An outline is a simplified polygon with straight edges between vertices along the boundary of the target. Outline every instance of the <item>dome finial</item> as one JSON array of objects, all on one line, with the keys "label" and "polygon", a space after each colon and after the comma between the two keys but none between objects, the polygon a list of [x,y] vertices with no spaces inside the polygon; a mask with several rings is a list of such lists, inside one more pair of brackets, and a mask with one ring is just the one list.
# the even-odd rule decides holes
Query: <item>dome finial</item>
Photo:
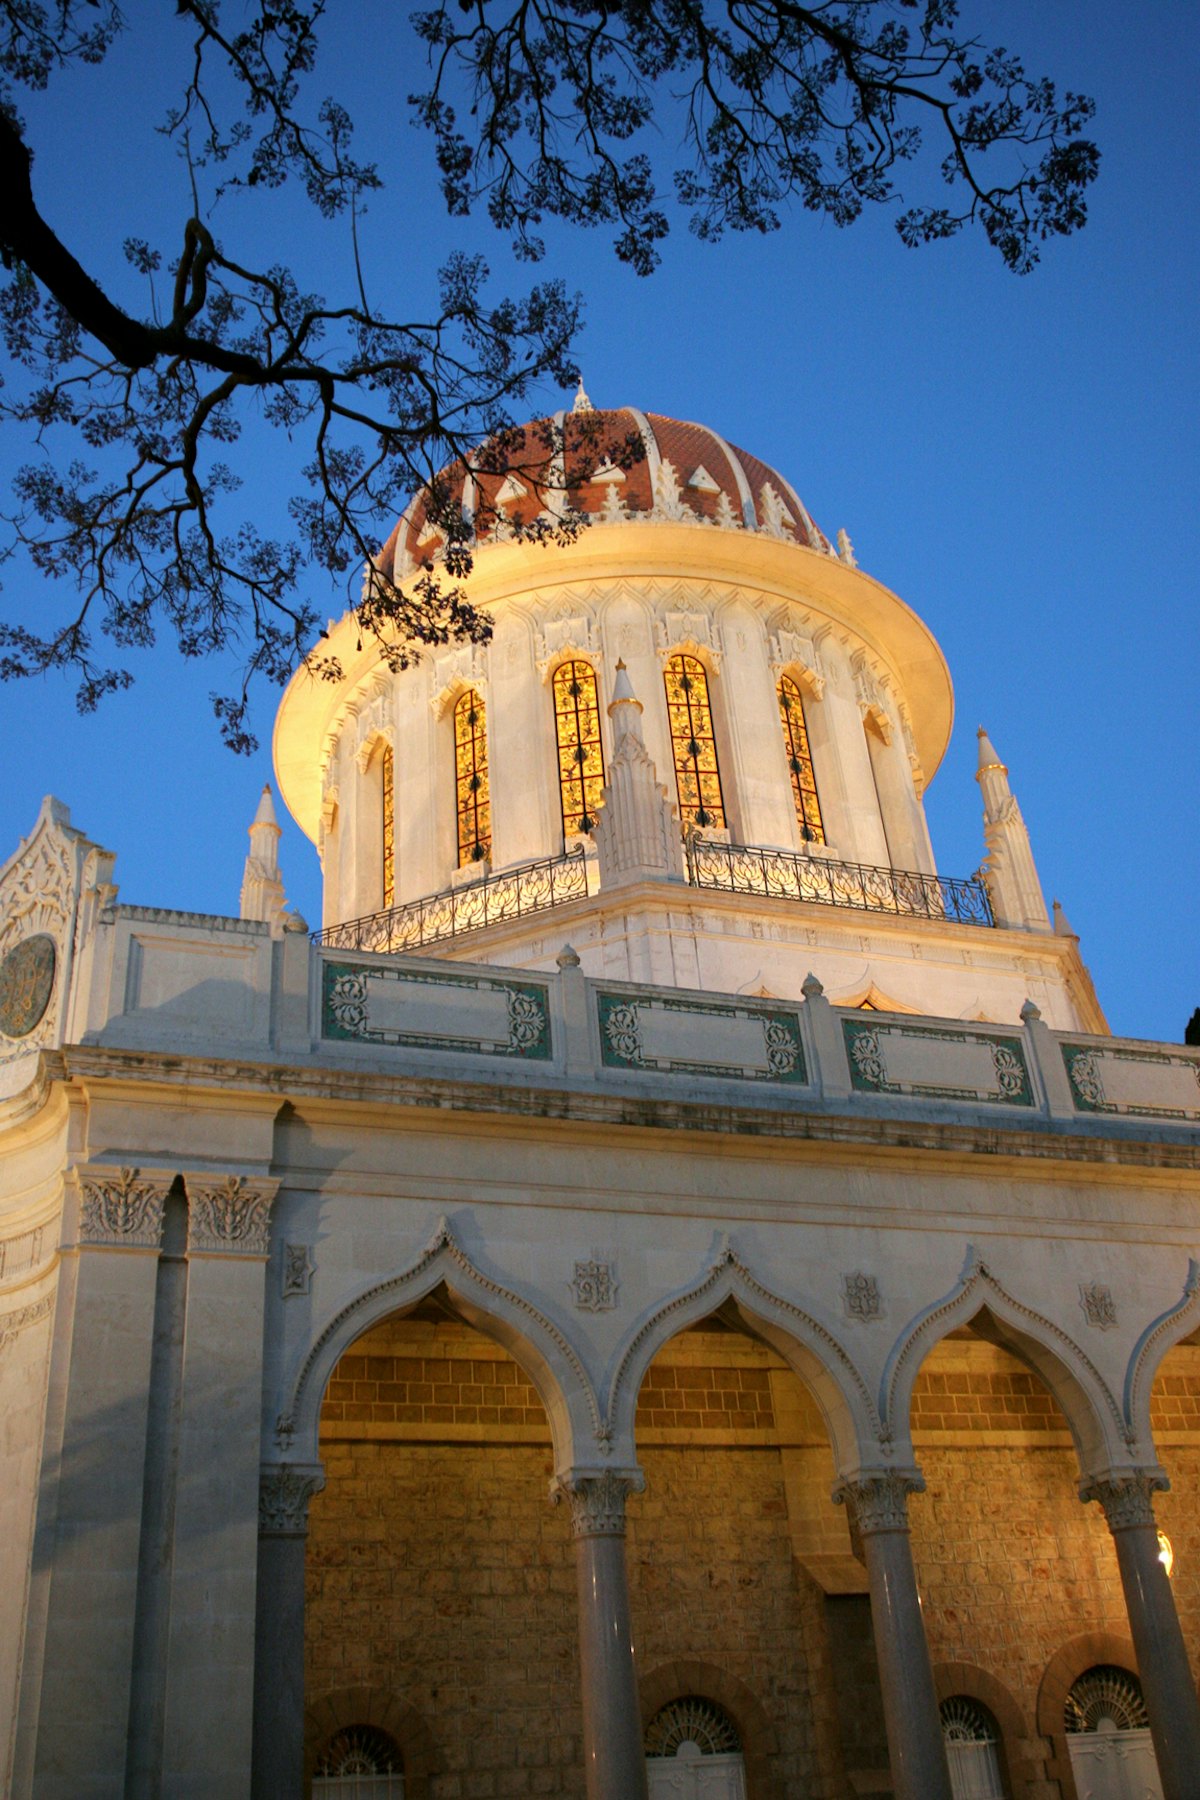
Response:
[{"label": "dome finial", "polygon": [[595,410],[585,390],[581,373],[580,373],[577,393],[571,410],[575,413],[591,412]]}]

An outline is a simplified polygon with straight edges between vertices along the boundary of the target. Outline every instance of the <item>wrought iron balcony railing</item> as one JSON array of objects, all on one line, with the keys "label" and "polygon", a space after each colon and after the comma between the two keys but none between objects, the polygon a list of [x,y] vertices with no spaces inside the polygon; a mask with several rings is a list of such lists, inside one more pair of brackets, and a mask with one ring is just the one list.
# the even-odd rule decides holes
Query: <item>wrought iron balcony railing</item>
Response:
[{"label": "wrought iron balcony railing", "polygon": [[686,845],[689,881],[698,887],[797,900],[877,912],[983,926],[995,924],[986,888],[979,878],[952,878],[838,861],[794,852],[727,844],[692,835]]},{"label": "wrought iron balcony railing", "polygon": [[581,845],[568,854],[524,864],[409,903],[314,932],[314,942],[326,948],[386,953],[409,952],[494,924],[516,918],[586,896],[588,890],[584,851]]}]

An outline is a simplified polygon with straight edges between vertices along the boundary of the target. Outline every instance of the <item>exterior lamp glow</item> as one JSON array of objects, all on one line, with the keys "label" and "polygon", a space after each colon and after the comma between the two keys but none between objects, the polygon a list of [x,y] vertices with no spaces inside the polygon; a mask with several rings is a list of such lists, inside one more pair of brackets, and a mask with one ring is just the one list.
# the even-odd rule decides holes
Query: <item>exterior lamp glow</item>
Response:
[{"label": "exterior lamp glow", "polygon": [[1168,1579],[1172,1575],[1174,1559],[1173,1549],[1170,1541],[1166,1534],[1161,1529],[1157,1531],[1158,1547],[1158,1559],[1162,1564]]}]

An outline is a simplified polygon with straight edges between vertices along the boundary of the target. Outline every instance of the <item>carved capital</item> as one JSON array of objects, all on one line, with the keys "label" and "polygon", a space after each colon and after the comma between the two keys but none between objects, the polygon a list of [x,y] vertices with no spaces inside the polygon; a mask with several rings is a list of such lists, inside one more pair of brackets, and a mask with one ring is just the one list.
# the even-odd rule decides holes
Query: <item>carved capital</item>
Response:
[{"label": "carved capital", "polygon": [[138,1169],[123,1168],[118,1170],[79,1169],[76,1173],[80,1193],[79,1238],[80,1244],[158,1249],[161,1239],[164,1205],[173,1178],[167,1176],[148,1176]]},{"label": "carved capital", "polygon": [[1121,1474],[1081,1484],[1080,1497],[1085,1503],[1094,1500],[1102,1506],[1110,1529],[1114,1532],[1139,1527],[1156,1527],[1152,1498],[1154,1492],[1167,1489],[1168,1483],[1166,1476],[1158,1470],[1131,1470]]},{"label": "carved capital", "polygon": [[559,1478],[551,1495],[555,1505],[565,1500],[570,1504],[573,1534],[577,1538],[596,1536],[624,1536],[626,1499],[631,1492],[640,1492],[645,1484],[640,1474],[622,1474],[606,1470],[594,1475],[575,1475]]},{"label": "carved capital", "polygon": [[917,1473],[888,1472],[851,1481],[844,1481],[835,1488],[833,1496],[835,1502],[851,1506],[859,1535],[868,1535],[875,1532],[908,1530],[907,1497],[910,1493],[924,1491],[924,1479]]},{"label": "carved capital", "polygon": [[259,1513],[259,1535],[304,1537],[307,1531],[309,1501],[325,1486],[324,1470],[318,1465],[263,1465],[260,1472]]},{"label": "carved capital", "polygon": [[188,1251],[266,1257],[269,1249],[269,1214],[279,1185],[278,1181],[250,1179],[233,1175],[218,1178],[202,1174],[184,1175],[189,1204]]}]

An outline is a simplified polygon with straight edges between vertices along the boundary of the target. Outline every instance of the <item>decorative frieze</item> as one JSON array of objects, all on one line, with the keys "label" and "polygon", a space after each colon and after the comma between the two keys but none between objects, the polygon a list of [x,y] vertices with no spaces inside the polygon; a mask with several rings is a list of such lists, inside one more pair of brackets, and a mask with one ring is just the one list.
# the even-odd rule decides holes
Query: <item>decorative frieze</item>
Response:
[{"label": "decorative frieze", "polygon": [[590,1260],[574,1262],[574,1274],[570,1286],[575,1306],[581,1310],[596,1312],[612,1309],[617,1305],[618,1284],[613,1264],[594,1258]]},{"label": "decorative frieze", "polygon": [[37,1324],[52,1312],[55,1300],[54,1294],[50,1293],[9,1313],[0,1315],[0,1355],[4,1352],[19,1334]]},{"label": "decorative frieze", "polygon": [[883,1025],[846,1019],[842,1020],[853,1088],[858,1091],[1031,1107],[1034,1102],[1023,1046],[1019,1038],[895,1023]]},{"label": "decorative frieze", "polygon": [[888,1472],[838,1484],[833,1496],[835,1501],[852,1507],[856,1527],[862,1536],[876,1532],[908,1530],[907,1498],[910,1493],[924,1491],[924,1479],[915,1473]]},{"label": "decorative frieze", "polygon": [[302,1537],[306,1535],[310,1499],[325,1486],[324,1472],[319,1466],[280,1464],[262,1466],[260,1473],[259,1510],[259,1535]]},{"label": "decorative frieze", "polygon": [[806,1085],[808,1080],[798,1012],[770,1009],[745,1003],[731,1004],[660,997],[642,1000],[624,993],[600,991],[596,994],[602,1061],[607,1067],[777,1084]]},{"label": "decorative frieze", "polygon": [[145,1177],[138,1169],[126,1168],[103,1173],[81,1168],[76,1171],[80,1197],[79,1238],[81,1244],[156,1249],[161,1241],[164,1204],[172,1182],[168,1177]]},{"label": "decorative frieze", "polygon": [[1141,1527],[1156,1528],[1152,1497],[1154,1492],[1167,1489],[1167,1477],[1159,1470],[1132,1469],[1127,1472],[1082,1484],[1079,1497],[1084,1502],[1096,1501],[1102,1506],[1110,1529],[1116,1531]]},{"label": "decorative frieze", "polygon": [[202,1174],[185,1176],[189,1205],[188,1252],[221,1253],[265,1257],[269,1250],[269,1216],[279,1183],[230,1175],[220,1178]]},{"label": "decorative frieze", "polygon": [[596,1536],[625,1536],[626,1501],[630,1493],[640,1492],[644,1485],[643,1477],[606,1470],[594,1475],[576,1475],[560,1478],[553,1489],[552,1497],[556,1504],[565,1500],[570,1504],[573,1534],[577,1538]]},{"label": "decorative frieze", "polygon": [[328,1039],[544,1061],[552,1056],[548,992],[544,985],[463,974],[419,972],[393,967],[372,967],[325,961],[322,972],[322,1033]]},{"label": "decorative frieze", "polygon": [[1178,1053],[1094,1047],[1065,1042],[1061,1047],[1076,1109],[1083,1112],[1193,1120],[1200,1120],[1200,1056]]},{"label": "decorative frieze", "polygon": [[1113,1296],[1109,1287],[1098,1282],[1080,1284],[1079,1290],[1081,1305],[1087,1322],[1090,1326],[1103,1330],[1115,1328],[1118,1322]]}]

